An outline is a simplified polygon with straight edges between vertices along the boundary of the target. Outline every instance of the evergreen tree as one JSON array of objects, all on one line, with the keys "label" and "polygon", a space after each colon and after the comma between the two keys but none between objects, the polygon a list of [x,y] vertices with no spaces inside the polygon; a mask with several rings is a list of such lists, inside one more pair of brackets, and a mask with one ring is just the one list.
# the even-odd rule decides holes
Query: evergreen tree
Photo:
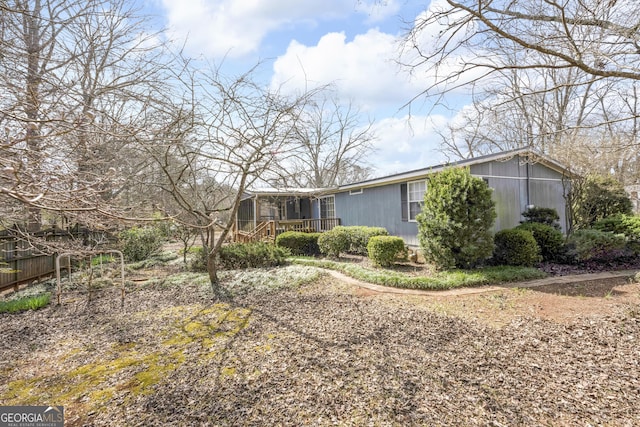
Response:
[{"label": "evergreen tree", "polygon": [[449,168],[430,177],[428,181],[422,211],[416,218],[418,225],[418,237],[426,260],[439,268],[468,268],[491,256],[493,249],[493,238],[491,229],[496,217],[495,204],[491,197],[492,191],[482,179],[472,176],[468,168]]}]

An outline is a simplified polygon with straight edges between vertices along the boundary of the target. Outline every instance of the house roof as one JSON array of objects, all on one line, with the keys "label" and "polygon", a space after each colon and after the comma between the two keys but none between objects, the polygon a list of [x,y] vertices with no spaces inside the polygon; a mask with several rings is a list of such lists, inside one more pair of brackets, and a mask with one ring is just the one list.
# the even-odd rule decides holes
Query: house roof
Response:
[{"label": "house roof", "polygon": [[452,166],[465,167],[471,166],[477,164],[493,161],[507,160],[518,155],[525,155],[532,159],[533,162],[543,164],[548,167],[571,176],[572,174],[565,166],[545,155],[529,148],[521,148],[457,161],[418,169],[386,176],[377,178],[370,179],[354,183],[340,186],[337,190],[347,190],[359,188],[370,187],[397,182],[404,182],[418,179]]},{"label": "house roof", "polygon": [[347,190],[378,186],[386,184],[416,180],[425,177],[430,174],[441,171],[446,168],[454,166],[465,167],[492,161],[508,160],[516,156],[527,156],[535,163],[540,163],[552,169],[573,177],[568,168],[544,154],[529,148],[519,148],[517,149],[441,164],[376,178],[330,188],[259,188],[247,190],[243,198],[248,198],[256,195],[261,196],[279,196],[312,197],[325,195]]},{"label": "house roof", "polygon": [[322,194],[336,189],[322,188],[292,188],[284,187],[282,188],[268,187],[262,188],[254,188],[246,190],[243,199],[252,197],[253,196],[273,197],[282,196],[310,197]]}]

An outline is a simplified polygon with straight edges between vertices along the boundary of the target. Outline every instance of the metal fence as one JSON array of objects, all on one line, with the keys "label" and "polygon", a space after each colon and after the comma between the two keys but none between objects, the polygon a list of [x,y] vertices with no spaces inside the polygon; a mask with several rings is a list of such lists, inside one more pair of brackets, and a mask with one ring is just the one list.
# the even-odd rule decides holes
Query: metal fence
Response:
[{"label": "metal fence", "polygon": [[50,229],[28,234],[24,234],[13,230],[6,230],[0,231],[0,292],[10,289],[18,290],[20,285],[55,276],[55,254],[43,250],[43,246],[46,246],[46,242],[62,242],[77,239],[87,240],[92,239],[94,233],[86,229],[77,228],[72,230]]}]

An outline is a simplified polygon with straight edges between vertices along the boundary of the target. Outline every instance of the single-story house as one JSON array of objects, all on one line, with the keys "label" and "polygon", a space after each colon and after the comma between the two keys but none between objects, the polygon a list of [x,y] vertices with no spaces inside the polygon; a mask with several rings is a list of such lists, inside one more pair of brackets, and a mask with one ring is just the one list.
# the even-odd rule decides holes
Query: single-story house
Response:
[{"label": "single-story house", "polygon": [[559,213],[562,230],[567,230],[567,205],[566,196],[569,189],[571,173],[565,167],[547,156],[529,149],[517,149],[508,151],[410,171],[331,188],[317,189],[260,189],[247,192],[241,204],[237,218],[237,229],[247,236],[274,235],[281,231],[295,229],[309,231],[326,231],[336,225],[359,225],[384,227],[393,235],[402,237],[408,245],[418,245],[416,215],[420,212],[424,194],[428,185],[427,176],[450,167],[468,167],[472,175],[482,178],[492,188],[497,214],[494,231],[516,226],[523,220],[522,213],[530,206],[553,208]]}]

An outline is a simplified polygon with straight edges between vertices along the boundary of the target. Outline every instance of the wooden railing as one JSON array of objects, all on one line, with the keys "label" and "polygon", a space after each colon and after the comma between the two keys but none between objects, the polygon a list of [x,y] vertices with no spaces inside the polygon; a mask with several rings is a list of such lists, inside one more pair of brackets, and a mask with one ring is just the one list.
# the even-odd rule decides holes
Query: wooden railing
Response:
[{"label": "wooden railing", "polygon": [[289,231],[314,232],[323,232],[331,230],[336,226],[340,225],[340,218],[326,218],[322,219],[310,219],[288,220],[283,220],[277,221],[277,226],[276,224],[278,235],[280,232]]},{"label": "wooden railing", "polygon": [[236,232],[236,241],[241,242],[250,242],[268,240],[274,240],[276,235],[276,221],[265,221],[260,223],[259,223],[257,227],[253,230],[249,232],[243,231],[240,230]]},{"label": "wooden railing", "polygon": [[245,242],[264,241],[266,240],[273,241],[278,234],[288,231],[309,232],[323,232],[331,230],[336,226],[340,225],[340,218],[326,218],[324,219],[310,219],[288,220],[273,220],[260,222],[256,228],[250,231],[237,230],[235,233],[235,240],[238,242]]}]

